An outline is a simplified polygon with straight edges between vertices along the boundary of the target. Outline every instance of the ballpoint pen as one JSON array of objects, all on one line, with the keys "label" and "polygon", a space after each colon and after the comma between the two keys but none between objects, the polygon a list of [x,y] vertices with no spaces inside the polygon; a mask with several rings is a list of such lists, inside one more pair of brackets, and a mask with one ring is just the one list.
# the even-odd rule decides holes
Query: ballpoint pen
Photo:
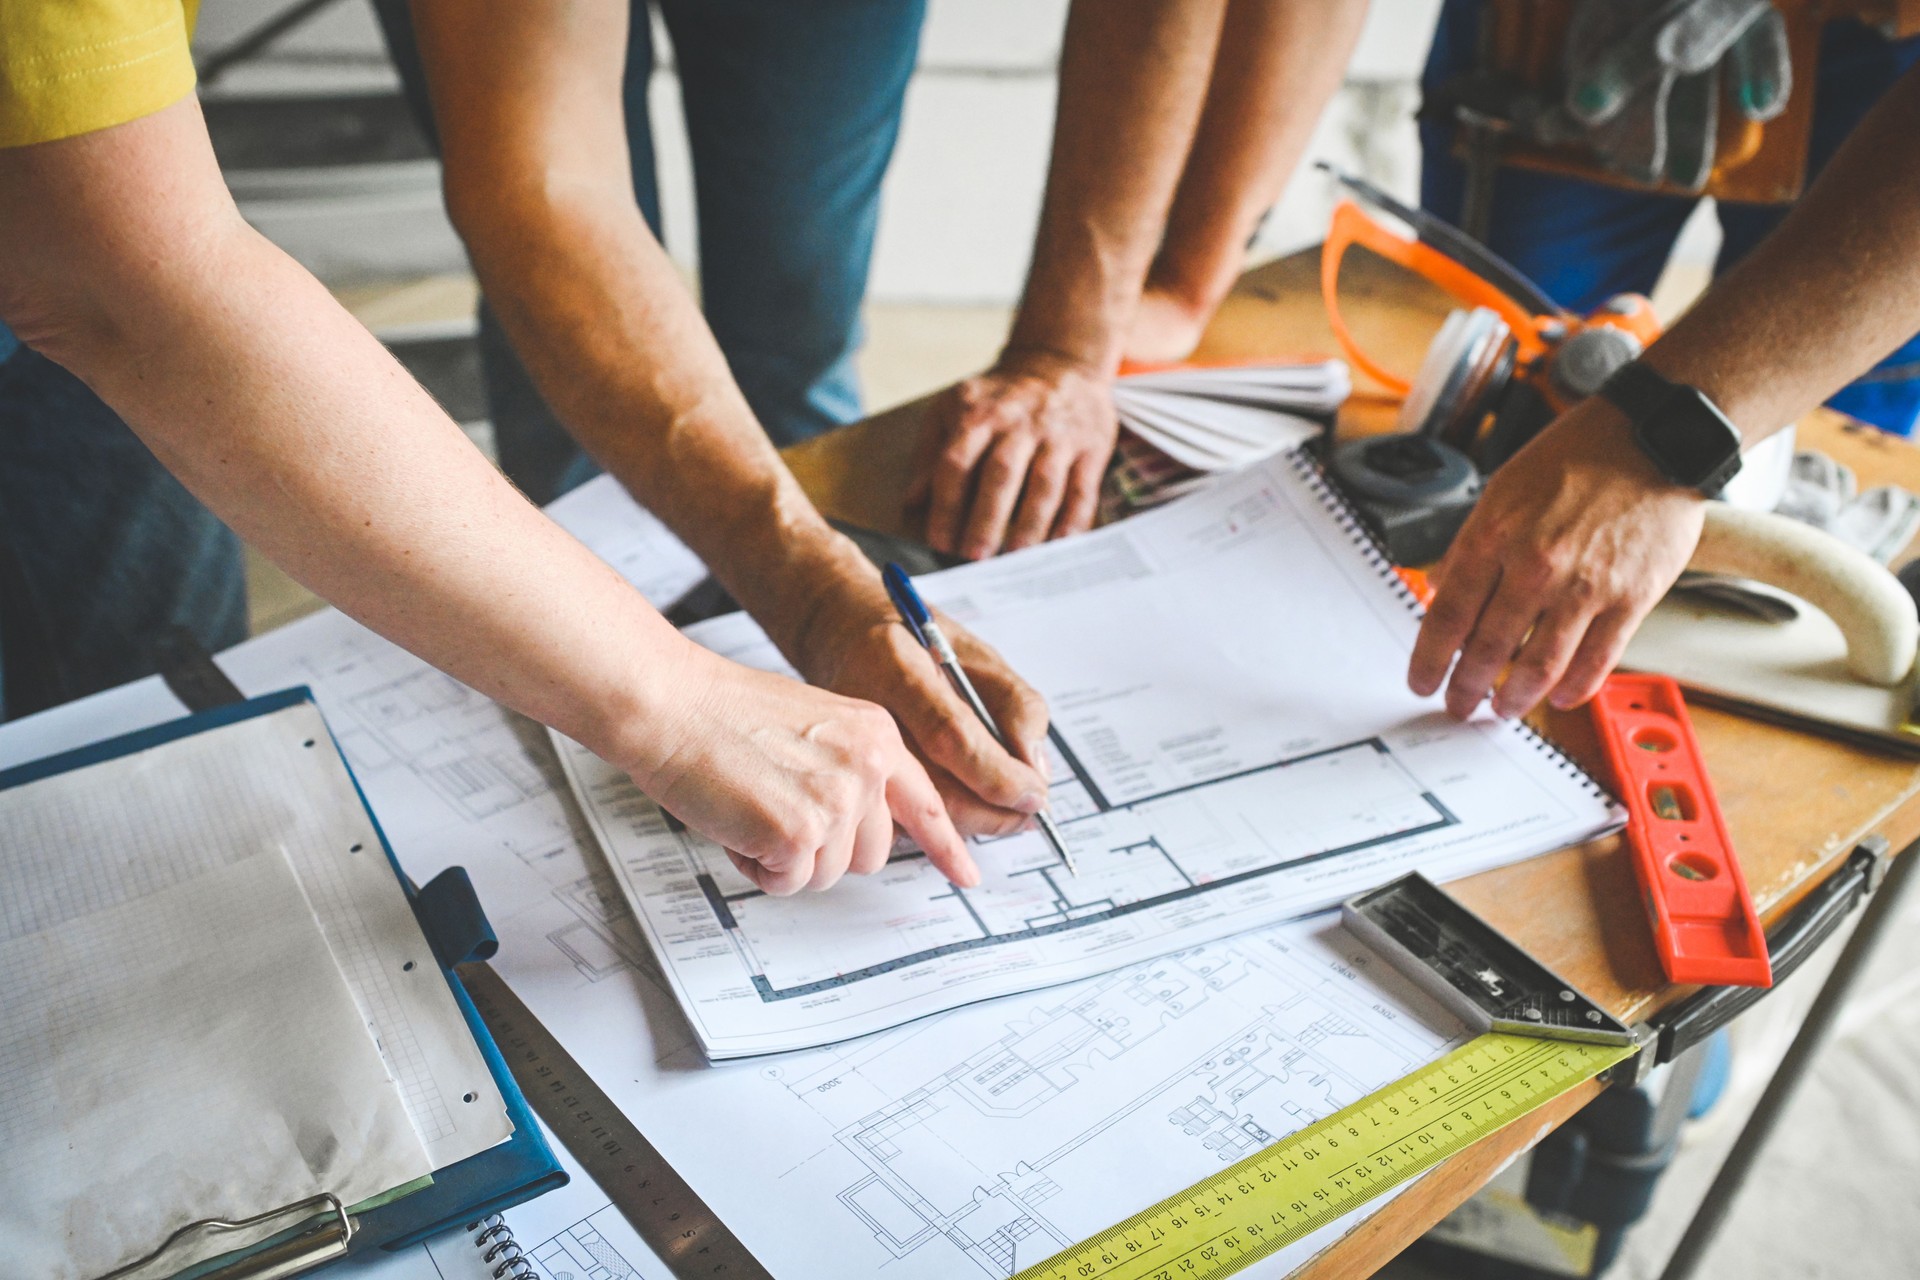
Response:
[{"label": "ballpoint pen", "polygon": [[[909,630],[932,655],[954,688],[1002,746],[1012,752],[1014,748],[1002,732],[967,676],[955,652],[905,572],[898,564],[888,563],[883,570],[883,580],[889,596]],[[1033,815],[1040,830],[1072,875],[1077,876],[1077,867],[1056,823],[1044,807]]]}]

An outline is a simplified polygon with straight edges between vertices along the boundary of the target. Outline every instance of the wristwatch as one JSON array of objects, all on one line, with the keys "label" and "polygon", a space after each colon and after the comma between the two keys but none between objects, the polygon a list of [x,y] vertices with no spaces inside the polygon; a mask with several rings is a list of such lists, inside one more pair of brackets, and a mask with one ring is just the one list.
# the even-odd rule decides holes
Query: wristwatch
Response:
[{"label": "wristwatch", "polygon": [[1602,385],[1598,393],[1627,414],[1636,444],[1667,480],[1713,498],[1740,469],[1742,440],[1739,432],[1711,398],[1694,386],[1671,382],[1637,360],[1622,366]]}]

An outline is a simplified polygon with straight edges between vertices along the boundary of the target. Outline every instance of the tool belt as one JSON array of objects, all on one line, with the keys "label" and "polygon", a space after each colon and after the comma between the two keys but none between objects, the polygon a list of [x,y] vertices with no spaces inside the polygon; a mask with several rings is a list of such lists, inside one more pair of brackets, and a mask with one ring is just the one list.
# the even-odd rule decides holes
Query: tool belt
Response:
[{"label": "tool belt", "polygon": [[1487,0],[1474,70],[1443,85],[1422,112],[1455,122],[1462,156],[1675,194],[1704,194],[1740,202],[1783,203],[1798,197],[1806,179],[1821,25],[1834,18],[1854,18],[1896,37],[1920,32],[1920,0]]}]

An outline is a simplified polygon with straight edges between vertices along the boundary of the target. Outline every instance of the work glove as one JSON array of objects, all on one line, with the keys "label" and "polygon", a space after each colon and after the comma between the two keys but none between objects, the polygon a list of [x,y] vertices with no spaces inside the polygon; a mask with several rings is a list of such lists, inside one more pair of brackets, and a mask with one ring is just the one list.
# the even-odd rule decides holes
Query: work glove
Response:
[{"label": "work glove", "polygon": [[1783,18],[1768,0],[1579,0],[1568,31],[1564,55],[1567,87],[1563,104],[1543,129],[1558,140],[1583,139],[1607,169],[1646,184],[1666,181],[1691,192],[1703,189],[1713,169],[1722,99],[1744,119],[1758,123],[1776,118],[1786,105],[1792,79]]}]

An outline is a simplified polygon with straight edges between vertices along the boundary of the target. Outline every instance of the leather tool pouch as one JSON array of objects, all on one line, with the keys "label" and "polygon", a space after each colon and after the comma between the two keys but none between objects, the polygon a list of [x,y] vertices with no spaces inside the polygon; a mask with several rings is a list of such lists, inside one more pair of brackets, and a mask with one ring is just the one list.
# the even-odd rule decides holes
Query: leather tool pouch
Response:
[{"label": "leather tool pouch", "polygon": [[1454,122],[1462,156],[1491,153],[1498,162],[1639,189],[1754,203],[1790,203],[1805,187],[1821,24],[1831,18],[1857,18],[1895,37],[1920,32],[1920,0],[1487,0],[1476,67],[1446,84],[1423,106],[1424,113]]}]

